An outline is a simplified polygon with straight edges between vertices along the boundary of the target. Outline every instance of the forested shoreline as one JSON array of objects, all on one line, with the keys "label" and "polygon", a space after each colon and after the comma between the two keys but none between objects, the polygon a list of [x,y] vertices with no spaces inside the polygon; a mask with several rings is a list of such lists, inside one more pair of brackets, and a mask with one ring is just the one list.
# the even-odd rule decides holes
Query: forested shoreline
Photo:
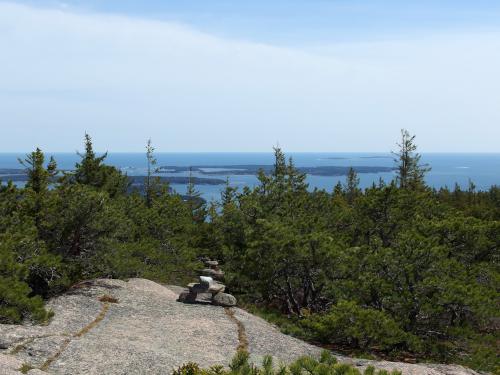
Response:
[{"label": "forested shoreline", "polygon": [[54,159],[48,160],[39,148],[21,161],[28,174],[26,186],[22,189],[7,181],[0,188],[0,323],[20,323],[24,318],[42,322],[51,318],[42,301],[63,292],[81,280],[100,277],[111,278],[143,277],[162,282],[178,283],[191,280],[200,264],[198,258],[208,256],[223,262],[228,289],[250,308],[273,320],[287,332],[327,347],[400,358],[427,359],[459,363],[489,372],[497,372],[499,305],[500,188],[494,185],[487,191],[477,191],[472,183],[467,190],[432,189],[423,182],[429,166],[421,165],[413,136],[403,130],[394,158],[397,176],[394,181],[381,181],[366,189],[359,189],[359,180],[354,170],[330,191],[318,190],[309,191],[305,176],[279,148],[275,148],[275,164],[273,170],[259,173],[257,187],[237,190],[227,184],[219,202],[207,204],[200,200],[193,181],[189,182],[187,198],[172,192],[167,183],[154,176],[156,162],[152,145],[148,142],[145,159],[148,170],[142,191],[130,192],[130,180],[116,168],[105,164],[106,156],[96,156],[89,136],[85,136],[85,149],[73,171],[61,174]]}]

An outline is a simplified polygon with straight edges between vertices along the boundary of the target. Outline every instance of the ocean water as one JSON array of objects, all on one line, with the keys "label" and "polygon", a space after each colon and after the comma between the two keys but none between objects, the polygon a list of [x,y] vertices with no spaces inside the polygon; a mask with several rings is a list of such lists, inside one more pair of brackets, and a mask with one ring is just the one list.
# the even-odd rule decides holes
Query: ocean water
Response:
[{"label": "ocean water", "polygon": [[[470,180],[476,185],[477,189],[486,190],[493,185],[500,185],[500,153],[427,153],[422,155],[421,162],[429,165],[432,169],[427,175],[426,180],[429,185],[437,188],[445,186],[452,188],[456,183],[466,189]],[[157,166],[209,166],[214,168],[232,165],[250,164],[265,165],[273,165],[273,153],[156,153]],[[289,153],[296,165],[305,167],[314,166],[395,166],[391,154],[385,153]],[[144,175],[146,168],[146,158],[144,153],[110,153],[105,162],[120,168],[129,175]],[[311,188],[325,189],[331,191],[338,181],[345,181],[345,176],[308,176],[307,181]],[[392,180],[396,176],[391,171],[382,173],[365,173],[359,174],[361,187],[367,187],[381,178],[386,181]],[[47,156],[53,155],[61,169],[72,169],[79,158],[75,153],[47,153]],[[229,175],[228,176],[231,185],[241,189],[245,186],[254,186],[257,182],[257,178],[252,175]],[[197,188],[207,201],[219,199],[222,185],[198,185]],[[0,168],[21,168],[16,158],[25,156],[20,153],[0,153]],[[193,171],[193,177],[226,179],[225,175],[204,175]],[[172,184],[172,188],[183,194],[186,190],[186,185]],[[188,171],[179,173],[161,173],[162,176],[188,176]]]}]

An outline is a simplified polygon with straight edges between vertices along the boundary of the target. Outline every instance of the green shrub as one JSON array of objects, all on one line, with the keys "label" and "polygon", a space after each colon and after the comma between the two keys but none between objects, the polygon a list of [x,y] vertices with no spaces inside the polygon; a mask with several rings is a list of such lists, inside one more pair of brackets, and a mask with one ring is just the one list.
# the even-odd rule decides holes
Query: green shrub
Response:
[{"label": "green shrub", "polygon": [[[245,351],[240,351],[234,356],[228,370],[221,366],[213,366],[207,369],[201,369],[197,363],[190,362],[173,371],[172,375],[307,375],[361,375],[360,371],[351,365],[344,363],[338,363],[336,358],[330,352],[325,350],[321,354],[319,360],[309,356],[302,356],[289,365],[274,366],[273,361],[271,356],[265,356],[261,368],[249,363],[249,354]],[[389,373],[385,370],[376,371],[374,367],[370,366],[365,370],[364,375],[389,375]],[[393,371],[391,375],[402,375],[397,371]]]},{"label": "green shrub", "polygon": [[188,362],[177,369],[173,371],[172,375],[198,375],[202,374],[202,371],[198,364],[197,364],[193,362]]},{"label": "green shrub", "polygon": [[32,290],[27,282],[30,272],[29,268],[24,264],[17,261],[13,250],[8,241],[3,241],[0,237],[0,323],[19,323],[24,318],[30,318],[36,321],[40,322],[48,319],[50,315],[44,308],[43,301],[40,296],[32,296]]},{"label": "green shrub", "polygon": [[310,330],[313,337],[316,337],[326,343],[333,343],[366,349],[375,347],[379,349],[390,350],[396,347],[405,347],[414,349],[420,344],[416,337],[404,332],[396,322],[388,316],[382,312],[371,308],[364,308],[351,301],[341,301],[330,309],[326,314],[317,315],[313,315],[304,320],[302,324]]}]

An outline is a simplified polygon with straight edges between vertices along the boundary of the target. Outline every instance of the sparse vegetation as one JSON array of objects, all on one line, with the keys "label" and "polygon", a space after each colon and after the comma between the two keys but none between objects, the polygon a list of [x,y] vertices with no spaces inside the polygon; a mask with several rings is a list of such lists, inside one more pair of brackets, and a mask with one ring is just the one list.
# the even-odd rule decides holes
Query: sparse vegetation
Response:
[{"label": "sparse vegetation", "polygon": [[23,364],[19,370],[21,373],[26,374],[31,370],[35,368],[28,364]]},{"label": "sparse vegetation", "polygon": [[173,371],[172,375],[244,375],[248,374],[259,375],[303,375],[303,374],[316,375],[401,375],[400,371],[395,370],[389,373],[387,370],[377,370],[372,366],[368,366],[363,372],[353,366],[344,363],[340,363],[333,357],[329,351],[323,351],[319,359],[307,356],[302,357],[289,365],[279,364],[276,366],[273,362],[272,357],[268,356],[264,358],[261,366],[259,367],[249,363],[249,355],[246,351],[240,350],[233,358],[228,370],[221,366],[213,366],[207,369],[200,368],[198,364],[191,362],[184,365]]}]

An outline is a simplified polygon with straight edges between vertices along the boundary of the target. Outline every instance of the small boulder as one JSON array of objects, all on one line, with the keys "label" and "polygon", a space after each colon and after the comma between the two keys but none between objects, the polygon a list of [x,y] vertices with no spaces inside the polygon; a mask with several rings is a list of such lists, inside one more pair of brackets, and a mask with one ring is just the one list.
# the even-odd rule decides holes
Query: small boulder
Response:
[{"label": "small boulder", "polygon": [[196,296],[196,303],[205,304],[211,304],[212,300],[212,293],[198,293]]},{"label": "small boulder", "polygon": [[224,293],[218,293],[213,296],[212,301],[213,304],[218,306],[229,307],[235,306],[237,302],[236,298],[230,294]]},{"label": "small boulder", "polygon": [[208,293],[209,292],[213,294],[217,294],[225,291],[225,285],[218,282],[213,282],[208,289]]},{"label": "small boulder", "polygon": [[0,350],[5,350],[9,349],[10,345],[7,341],[1,338],[0,339]]},{"label": "small boulder", "polygon": [[179,303],[180,302],[187,303],[196,303],[196,300],[197,294],[186,291],[182,291],[184,292],[181,292],[178,298]]}]

